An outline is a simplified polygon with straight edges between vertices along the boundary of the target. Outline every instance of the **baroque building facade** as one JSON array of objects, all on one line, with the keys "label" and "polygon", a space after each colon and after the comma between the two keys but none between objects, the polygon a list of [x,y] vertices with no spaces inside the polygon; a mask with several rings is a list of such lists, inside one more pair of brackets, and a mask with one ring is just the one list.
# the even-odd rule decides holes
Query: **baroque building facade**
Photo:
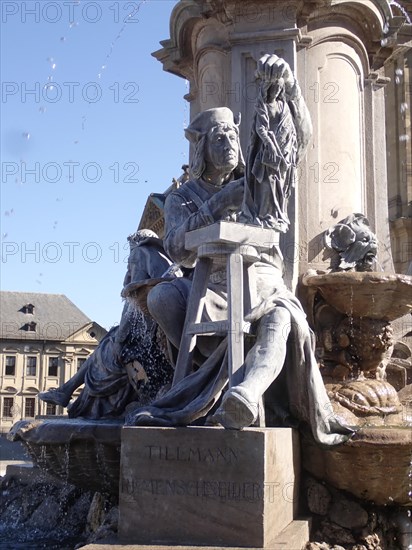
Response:
[{"label": "baroque building facade", "polygon": [[37,416],[63,414],[63,409],[43,402],[36,398],[38,393],[58,386],[71,378],[97,346],[106,333],[105,329],[90,319],[64,295],[53,294],[1,291],[0,296],[0,422],[0,433],[7,433],[16,421]]}]

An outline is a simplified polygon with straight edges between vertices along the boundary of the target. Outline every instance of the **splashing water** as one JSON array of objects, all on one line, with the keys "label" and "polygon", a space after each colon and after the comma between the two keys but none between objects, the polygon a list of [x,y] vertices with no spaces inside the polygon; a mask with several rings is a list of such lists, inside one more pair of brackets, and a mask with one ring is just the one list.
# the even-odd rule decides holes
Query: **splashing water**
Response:
[{"label": "splashing water", "polygon": [[133,5],[133,10],[125,19],[122,26],[114,40],[110,44],[110,48],[105,58],[105,62],[101,65],[99,74],[97,72],[97,78],[101,80],[102,75],[102,71],[106,70],[108,60],[111,58],[114,49],[117,41],[120,39],[128,24],[129,24],[129,20],[133,20],[140,10],[141,6],[146,3],[147,0],[142,0],[138,3],[130,3],[126,5]]}]

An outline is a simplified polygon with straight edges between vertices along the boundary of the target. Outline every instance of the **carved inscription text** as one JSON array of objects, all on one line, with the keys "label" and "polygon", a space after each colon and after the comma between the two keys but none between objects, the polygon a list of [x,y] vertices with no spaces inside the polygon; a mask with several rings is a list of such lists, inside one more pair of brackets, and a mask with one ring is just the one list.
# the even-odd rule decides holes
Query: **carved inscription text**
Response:
[{"label": "carved inscription text", "polygon": [[145,450],[146,457],[152,460],[178,461],[187,462],[195,462],[215,464],[231,464],[238,461],[238,457],[236,453],[232,448],[228,447],[218,448],[220,447],[208,448],[177,446],[169,446],[149,445],[144,448]]}]

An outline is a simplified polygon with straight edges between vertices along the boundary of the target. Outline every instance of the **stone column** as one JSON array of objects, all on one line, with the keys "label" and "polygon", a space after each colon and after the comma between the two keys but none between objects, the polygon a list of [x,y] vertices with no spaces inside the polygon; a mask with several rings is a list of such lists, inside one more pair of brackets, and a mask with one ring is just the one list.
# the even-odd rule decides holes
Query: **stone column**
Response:
[{"label": "stone column", "polygon": [[191,118],[204,109],[225,105],[242,114],[241,141],[244,153],[247,147],[256,94],[255,73],[256,62],[263,53],[276,53],[287,60],[299,81],[314,123],[314,134],[305,161],[301,165],[296,189],[289,202],[292,227],[281,243],[285,258],[287,281],[294,288],[300,274],[310,267],[323,268],[328,265],[323,255],[320,234],[329,227],[352,212],[363,212],[368,218],[380,241],[380,262],[385,270],[392,270],[388,221],[384,105],[384,87],[390,81],[384,76],[383,65],[396,46],[396,35],[405,18],[394,15],[388,0],[253,0],[180,0],[171,14],[171,38],[162,42],[163,48],[152,54],[163,63],[164,69],[187,79],[190,83],[190,91],[187,97],[191,107]]},{"label": "stone column", "polygon": [[[392,250],[396,273],[407,273],[408,269],[412,269],[412,133],[411,125],[412,63],[412,25],[405,25],[399,34],[398,38],[400,45],[385,63],[385,75],[390,78],[390,82],[386,89],[386,124],[388,171],[389,214]],[[412,18],[412,8],[410,8],[410,15]]]}]

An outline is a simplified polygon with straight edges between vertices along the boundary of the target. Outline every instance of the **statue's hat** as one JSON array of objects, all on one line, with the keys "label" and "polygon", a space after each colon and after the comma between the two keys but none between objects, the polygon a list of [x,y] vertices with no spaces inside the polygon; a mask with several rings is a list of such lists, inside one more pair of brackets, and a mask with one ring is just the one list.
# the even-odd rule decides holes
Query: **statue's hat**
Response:
[{"label": "statue's hat", "polygon": [[185,134],[188,140],[195,144],[200,136],[205,134],[212,128],[220,124],[228,124],[234,127],[239,126],[240,120],[240,114],[236,119],[233,113],[228,107],[220,107],[218,108],[214,108],[203,111],[194,117],[190,125],[185,130]]}]

